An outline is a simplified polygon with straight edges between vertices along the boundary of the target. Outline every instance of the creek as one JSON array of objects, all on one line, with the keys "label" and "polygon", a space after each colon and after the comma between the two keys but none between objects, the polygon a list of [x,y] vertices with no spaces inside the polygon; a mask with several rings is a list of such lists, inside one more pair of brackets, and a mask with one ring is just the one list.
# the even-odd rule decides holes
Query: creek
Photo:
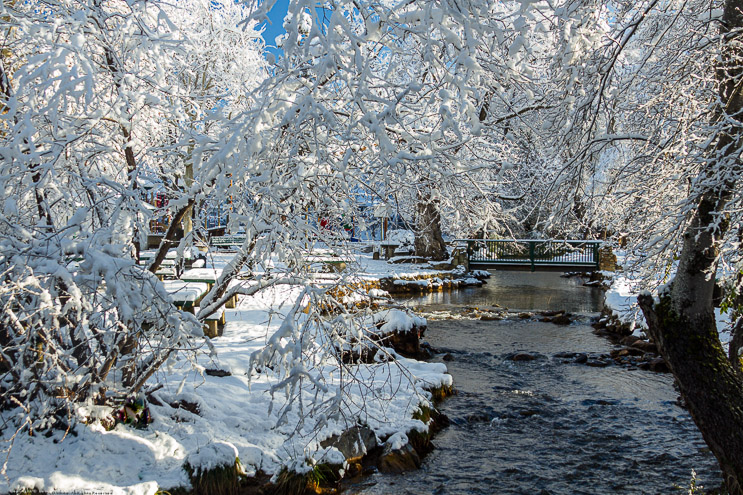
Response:
[{"label": "creek", "polygon": [[[543,495],[592,494],[656,494],[687,493],[676,486],[689,487],[692,468],[696,471],[699,483],[711,488],[721,486],[720,471],[686,410],[680,407],[672,376],[618,366],[592,367],[555,357],[559,353],[607,354],[614,346],[607,340],[594,334],[589,324],[601,309],[603,297],[599,290],[583,287],[579,278],[566,279],[551,273],[494,272],[485,288],[433,294],[407,300],[407,304],[429,312],[469,306],[503,305],[513,311],[546,310],[566,310],[577,315],[573,324],[562,326],[514,317],[498,321],[455,319],[430,319],[425,338],[439,353],[433,360],[446,359],[457,393],[440,404],[439,409],[450,418],[451,424],[434,438],[435,450],[425,458],[421,469],[399,475],[373,474],[347,487],[347,492],[362,495],[427,494],[528,494]],[[512,361],[507,356],[524,351],[537,357],[530,361]]]}]

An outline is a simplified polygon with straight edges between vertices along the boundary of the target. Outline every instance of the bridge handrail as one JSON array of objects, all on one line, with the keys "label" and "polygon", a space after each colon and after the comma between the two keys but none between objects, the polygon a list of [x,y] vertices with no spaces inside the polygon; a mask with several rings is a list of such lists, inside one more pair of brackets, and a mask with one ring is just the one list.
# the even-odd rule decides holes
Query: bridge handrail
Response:
[{"label": "bridge handrail", "polygon": [[465,243],[468,262],[477,264],[529,266],[533,272],[536,266],[585,267],[594,267],[598,269],[600,265],[600,246],[604,242],[599,240],[535,239],[457,239],[456,242]]},{"label": "bridge handrail", "polygon": [[605,242],[601,240],[587,240],[565,239],[485,239],[479,238],[481,239],[456,239],[452,242],[469,242],[473,241],[482,242],[537,242],[544,243],[551,242],[589,244],[593,243],[596,244],[601,244]]}]

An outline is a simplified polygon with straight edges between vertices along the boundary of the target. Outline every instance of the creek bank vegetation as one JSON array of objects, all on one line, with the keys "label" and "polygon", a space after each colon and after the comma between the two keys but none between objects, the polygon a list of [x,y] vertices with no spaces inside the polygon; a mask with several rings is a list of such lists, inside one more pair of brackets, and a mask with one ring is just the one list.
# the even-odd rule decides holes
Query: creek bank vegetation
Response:
[{"label": "creek bank vegetation", "polygon": [[[437,411],[436,405],[454,392],[450,376],[437,384],[426,382],[422,386],[420,403],[412,409],[410,430],[393,432],[386,427],[383,434],[360,421],[345,429],[340,429],[319,441],[319,447],[327,453],[319,462],[308,458],[303,465],[285,468],[271,476],[259,470],[249,475],[243,467],[233,444],[222,442],[211,443],[189,455],[183,467],[190,479],[191,489],[175,488],[167,491],[174,493],[201,495],[217,493],[224,494],[251,493],[265,495],[293,494],[304,495],[340,492],[342,484],[374,472],[399,473],[420,467],[423,457],[433,449],[432,439],[437,432],[448,425],[448,418]],[[350,338],[348,346],[340,353],[352,374],[353,366],[396,362],[398,355],[418,359],[431,357],[421,340],[426,328],[426,320],[398,309],[387,309],[374,314],[368,320],[368,339],[375,344],[374,351]],[[198,406],[184,401],[170,406],[189,409],[194,414],[200,414]],[[215,376],[232,376],[226,373]]]},{"label": "creek bank vegetation", "polygon": [[[281,57],[265,57],[258,27],[277,1],[3,0],[0,9],[0,188],[4,196],[0,213],[0,399],[4,441],[21,451],[72,431],[90,439],[100,433],[82,422],[94,410],[120,411],[135,397],[168,388],[166,378],[197,373],[220,346],[204,335],[204,324],[236,295],[251,301],[276,288],[299,288],[284,299],[284,322],[263,338],[249,369],[206,383],[275,373],[293,407],[283,409],[301,431],[304,417],[337,416],[344,392],[362,380],[336,383],[344,337],[360,328],[355,314],[326,311],[338,301],[311,280],[305,256],[309,244],[339,245],[353,229],[368,233],[377,218],[403,218],[415,225],[414,255],[440,260],[449,257],[442,237],[540,236],[621,239],[640,255],[645,289],[639,300],[650,335],[676,378],[693,417],[721,467],[729,494],[743,494],[743,378],[740,359],[743,346],[742,168],[742,0],[588,0],[473,2],[331,0],[320,5],[310,0],[290,0],[285,17]],[[214,218],[241,240],[193,314],[178,306],[159,279],[169,251],[175,250],[177,265],[193,247],[206,246]],[[720,275],[734,320],[727,354],[720,343],[713,306],[715,277]],[[22,481],[36,488],[67,490],[70,479],[36,477]],[[306,444],[280,459],[304,468]],[[253,445],[236,446],[245,467]],[[151,259],[141,256],[152,240],[157,249]],[[10,452],[3,473],[21,459]],[[166,448],[168,459],[184,452]],[[262,420],[244,418],[253,427]]]}]

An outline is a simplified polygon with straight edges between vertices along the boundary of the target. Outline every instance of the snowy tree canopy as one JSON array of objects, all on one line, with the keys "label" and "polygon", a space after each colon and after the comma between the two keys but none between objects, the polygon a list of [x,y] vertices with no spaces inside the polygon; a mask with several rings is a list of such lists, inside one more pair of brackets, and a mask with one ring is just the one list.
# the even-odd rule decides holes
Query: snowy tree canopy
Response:
[{"label": "snowy tree canopy", "polygon": [[[303,323],[288,322],[254,359],[254,366],[282,365],[289,390],[302,378],[324,385],[304,367],[317,357],[304,335],[318,331],[315,341],[356,329],[352,317],[327,321],[318,310],[301,320],[302,304],[314,298],[317,307],[333,298],[307,281],[303,250],[316,240],[332,242],[335,232],[318,225],[321,217],[342,224],[353,218],[363,228],[370,204],[383,204],[411,220],[440,224],[453,236],[532,234],[586,236],[626,234],[634,246],[662,265],[672,260],[700,202],[716,190],[723,197],[710,212],[708,226],[717,232],[715,257],[733,274],[741,269],[740,124],[723,103],[737,97],[739,74],[729,62],[740,32],[727,26],[718,1],[600,2],[593,0],[486,2],[366,2],[362,0],[290,1],[280,60],[267,63],[256,26],[274,2],[248,6],[228,1],[4,0],[0,20],[4,36],[0,54],[0,183],[2,190],[0,257],[2,317],[0,368],[3,405],[22,409],[21,421],[40,429],[72,402],[113,400],[141,390],[152,375],[177,352],[202,347],[202,323],[235,293],[252,294],[275,283],[305,285],[290,314]],[[229,229],[245,238],[194,316],[177,309],[155,275],[172,247],[179,257],[203,242],[210,208],[230,201]],[[139,264],[152,220],[166,218],[164,235],[154,260]],[[168,199],[155,207],[145,201],[152,188]]]}]

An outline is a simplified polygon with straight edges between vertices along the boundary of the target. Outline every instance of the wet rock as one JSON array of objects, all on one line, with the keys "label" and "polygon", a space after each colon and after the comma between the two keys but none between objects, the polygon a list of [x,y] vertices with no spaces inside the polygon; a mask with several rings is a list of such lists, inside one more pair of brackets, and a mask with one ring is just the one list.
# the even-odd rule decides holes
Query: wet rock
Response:
[{"label": "wet rock", "polygon": [[581,364],[587,363],[588,359],[588,357],[586,354],[580,353],[575,357],[574,363]]},{"label": "wet rock", "polygon": [[620,344],[621,344],[625,346],[630,346],[636,342],[641,340],[640,338],[634,335],[628,335],[620,340]]},{"label": "wet rock", "polygon": [[454,358],[450,353],[446,353],[442,358],[443,361],[453,361],[454,359]]},{"label": "wet rock", "polygon": [[377,447],[378,443],[374,431],[366,425],[356,425],[343,432],[340,436],[334,435],[321,442],[321,446],[325,448],[330,447],[335,447],[342,453],[347,460],[359,459]]},{"label": "wet rock", "polygon": [[528,319],[532,317],[533,315],[530,313],[526,312],[522,312],[517,314],[518,318],[524,319]]},{"label": "wet rock", "polygon": [[641,351],[647,353],[658,354],[658,350],[656,344],[646,341],[641,340],[637,340],[630,346]]},{"label": "wet rock", "polygon": [[581,353],[569,352],[562,352],[554,354],[554,357],[560,359],[574,359]]},{"label": "wet rock", "polygon": [[615,349],[610,352],[611,358],[615,359],[629,355],[629,351],[625,348],[621,348],[623,349]]},{"label": "wet rock", "polygon": [[613,334],[604,328],[599,328],[593,331],[593,333],[599,336],[605,337],[609,338],[613,336]]},{"label": "wet rock", "polygon": [[518,353],[513,353],[506,356],[506,359],[518,362],[519,361],[532,361],[538,359],[539,356],[535,354],[531,354],[526,352],[516,352]]},{"label": "wet rock", "polygon": [[483,321],[498,321],[503,319],[500,315],[494,314],[482,314],[479,319]]},{"label": "wet rock", "polygon": [[426,342],[421,342],[420,345],[420,347],[425,349],[433,353],[438,353],[438,352],[430,343]]},{"label": "wet rock", "polygon": [[427,359],[431,357],[429,350],[421,346],[421,339],[425,331],[425,327],[414,326],[408,331],[396,331],[374,338],[383,345],[391,347],[398,353],[408,358]]},{"label": "wet rock", "polygon": [[547,317],[552,317],[557,316],[563,314],[567,313],[566,312],[565,310],[560,310],[558,311],[541,311],[540,310],[539,315]]},{"label": "wet rock", "polygon": [[667,373],[671,371],[667,364],[665,360],[661,357],[656,357],[648,362],[648,370],[659,373]]},{"label": "wet rock", "polygon": [[524,417],[530,417],[536,415],[540,413],[540,411],[536,409],[529,409],[525,410],[522,410],[518,411],[518,414]]},{"label": "wet rock", "polygon": [[419,455],[409,442],[399,449],[391,449],[389,445],[385,445],[378,464],[380,472],[387,473],[401,473],[419,468],[421,464],[421,460]]},{"label": "wet rock", "polygon": [[585,364],[588,366],[593,367],[605,367],[609,365],[610,364],[606,361],[598,359],[593,358],[591,359],[586,360]]},{"label": "wet rock", "polygon": [[344,476],[344,478],[354,478],[360,475],[362,475],[363,471],[363,465],[359,462],[349,461],[346,465]]},{"label": "wet rock", "polygon": [[602,335],[616,340],[626,337],[631,336],[634,330],[630,324],[620,321],[613,313],[613,311],[605,307],[602,311],[601,318],[593,325],[598,335]]},{"label": "wet rock", "polygon": [[562,314],[556,316],[552,318],[552,323],[559,325],[569,325],[572,321],[568,315],[566,314]]},{"label": "wet rock", "polygon": [[460,279],[459,281],[462,286],[474,286],[478,287],[484,285],[485,281],[472,277],[467,277],[469,278]]},{"label": "wet rock", "polygon": [[465,418],[467,422],[472,423],[487,423],[491,421],[491,417],[489,415],[482,413],[478,414],[471,414],[466,416]]},{"label": "wet rock", "polygon": [[624,348],[616,349],[612,350],[610,354],[611,357],[617,359],[615,358],[626,356],[641,356],[645,354],[642,350],[632,347],[622,347]]},{"label": "wet rock", "polygon": [[491,273],[486,270],[474,270],[470,272],[470,276],[483,280],[491,277]]},{"label": "wet rock", "polygon": [[371,465],[364,467],[363,472],[362,470],[362,475],[366,476],[370,476],[379,472],[377,466]]}]

